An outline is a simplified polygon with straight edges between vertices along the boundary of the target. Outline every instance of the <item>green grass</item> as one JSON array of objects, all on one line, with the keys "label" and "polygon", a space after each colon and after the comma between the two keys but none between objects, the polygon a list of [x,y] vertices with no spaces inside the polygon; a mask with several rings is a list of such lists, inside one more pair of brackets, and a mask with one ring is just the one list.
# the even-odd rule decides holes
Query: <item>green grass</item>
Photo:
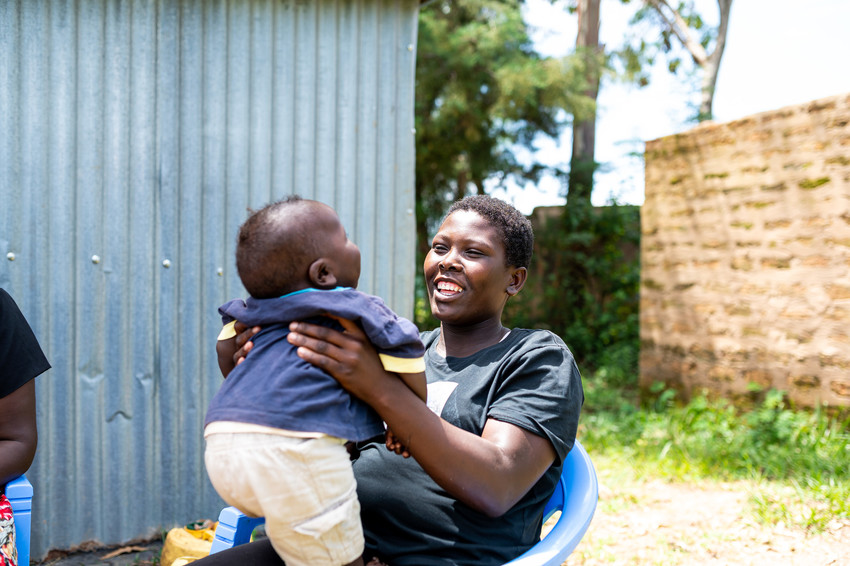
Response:
[{"label": "green grass", "polygon": [[821,409],[801,410],[790,407],[783,393],[775,390],[764,392],[761,401],[748,410],[741,410],[725,400],[699,395],[686,405],[676,403],[674,391],[655,389],[653,401],[641,404],[634,388],[623,384],[622,375],[603,369],[585,381],[586,398],[579,436],[587,449],[612,461],[627,462],[646,477],[682,481],[712,480],[727,481],[746,480],[755,485],[749,504],[755,519],[767,525],[796,525],[811,533],[821,532],[833,519],[850,517],[850,418]]}]

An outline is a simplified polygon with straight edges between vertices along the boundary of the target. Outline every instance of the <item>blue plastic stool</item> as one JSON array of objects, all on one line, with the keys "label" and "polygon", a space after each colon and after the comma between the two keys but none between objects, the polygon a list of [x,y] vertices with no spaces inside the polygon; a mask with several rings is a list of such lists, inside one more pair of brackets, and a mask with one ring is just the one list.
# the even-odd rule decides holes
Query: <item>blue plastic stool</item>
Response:
[{"label": "blue plastic stool", "polygon": [[[544,523],[557,511],[562,512],[555,525],[544,538],[525,553],[504,566],[560,566],[578,545],[589,526],[596,509],[598,498],[598,482],[594,466],[582,445],[576,440],[574,447],[566,457],[561,477],[552,496],[544,509]],[[210,554],[249,542],[253,530],[264,522],[263,518],[249,518],[234,507],[227,507],[221,511]]]},{"label": "blue plastic stool", "polygon": [[31,513],[32,507],[33,487],[26,477],[22,475],[8,483],[5,488],[5,494],[11,505],[14,520],[16,535],[16,544],[19,566],[28,566],[30,559]]},{"label": "blue plastic stool", "polygon": [[223,509],[220,513],[215,533],[210,552],[212,554],[249,542],[254,529],[265,522],[263,518],[252,518],[245,515],[234,507],[228,507]]}]

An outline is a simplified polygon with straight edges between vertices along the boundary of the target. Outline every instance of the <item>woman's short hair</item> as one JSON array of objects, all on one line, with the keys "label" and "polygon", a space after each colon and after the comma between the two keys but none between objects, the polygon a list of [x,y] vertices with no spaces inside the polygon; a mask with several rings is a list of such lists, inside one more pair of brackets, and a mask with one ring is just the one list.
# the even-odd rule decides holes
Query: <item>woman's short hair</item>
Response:
[{"label": "woman's short hair", "polygon": [[526,216],[510,204],[506,202],[488,195],[472,195],[454,202],[447,212],[446,217],[458,210],[465,210],[475,212],[487,220],[501,235],[504,247],[507,266],[528,268],[532,257],[534,240],[532,225]]}]

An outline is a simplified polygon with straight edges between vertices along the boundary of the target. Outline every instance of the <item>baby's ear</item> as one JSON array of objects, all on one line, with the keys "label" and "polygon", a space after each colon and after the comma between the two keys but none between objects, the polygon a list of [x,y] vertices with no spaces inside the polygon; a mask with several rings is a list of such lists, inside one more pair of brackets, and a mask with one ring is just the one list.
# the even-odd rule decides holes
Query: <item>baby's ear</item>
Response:
[{"label": "baby's ear", "polygon": [[330,265],[325,258],[319,258],[309,265],[308,275],[312,286],[319,288],[333,288],[337,286],[337,280]]}]

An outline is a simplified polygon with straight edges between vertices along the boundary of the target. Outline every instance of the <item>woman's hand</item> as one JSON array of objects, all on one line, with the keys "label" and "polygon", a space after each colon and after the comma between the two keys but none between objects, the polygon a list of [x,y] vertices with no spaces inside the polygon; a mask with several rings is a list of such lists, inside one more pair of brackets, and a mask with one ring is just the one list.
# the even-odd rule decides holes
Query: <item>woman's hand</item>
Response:
[{"label": "woman's hand", "polygon": [[388,380],[400,381],[397,376],[384,370],[378,354],[362,330],[355,323],[345,319],[335,317],[344,328],[344,332],[318,325],[302,322],[292,322],[289,327],[288,341],[298,347],[297,354],[304,360],[322,369],[334,377],[344,388],[357,397],[371,404],[375,396],[379,394]]},{"label": "woman's hand", "polygon": [[[380,380],[385,378],[400,381],[399,376],[385,371],[374,348],[360,327],[346,319],[334,317],[344,327],[344,333],[325,327],[307,323],[293,322],[290,326],[289,342],[298,347],[298,356],[333,375],[344,388],[367,402],[383,390]],[[387,449],[407,458],[410,454],[405,445],[388,428],[385,442]],[[423,392],[425,388],[424,373],[421,377]],[[425,393],[417,393],[421,398]]]},{"label": "woman's hand", "polygon": [[405,458],[409,458],[410,454],[406,447],[399,441],[394,434],[391,429],[388,428],[386,431],[385,444],[387,449]]},{"label": "woman's hand", "polygon": [[216,344],[216,349],[220,370],[225,378],[227,377],[234,367],[243,361],[253,347],[252,337],[258,333],[261,329],[259,326],[249,327],[237,320],[234,326],[235,336],[226,340],[218,340]]},{"label": "woman's hand", "polygon": [[299,357],[325,370],[340,382],[343,387],[373,407],[387,424],[390,433],[386,439],[387,448],[397,453],[407,453],[413,456],[437,484],[464,503],[492,517],[498,517],[519,501],[554,461],[555,450],[547,439],[509,423],[488,419],[481,437],[452,425],[433,413],[419,397],[395,374],[385,371],[376,352],[359,327],[350,321],[338,319],[346,331],[341,332],[321,326],[300,322],[292,322],[287,340],[297,347]]}]

